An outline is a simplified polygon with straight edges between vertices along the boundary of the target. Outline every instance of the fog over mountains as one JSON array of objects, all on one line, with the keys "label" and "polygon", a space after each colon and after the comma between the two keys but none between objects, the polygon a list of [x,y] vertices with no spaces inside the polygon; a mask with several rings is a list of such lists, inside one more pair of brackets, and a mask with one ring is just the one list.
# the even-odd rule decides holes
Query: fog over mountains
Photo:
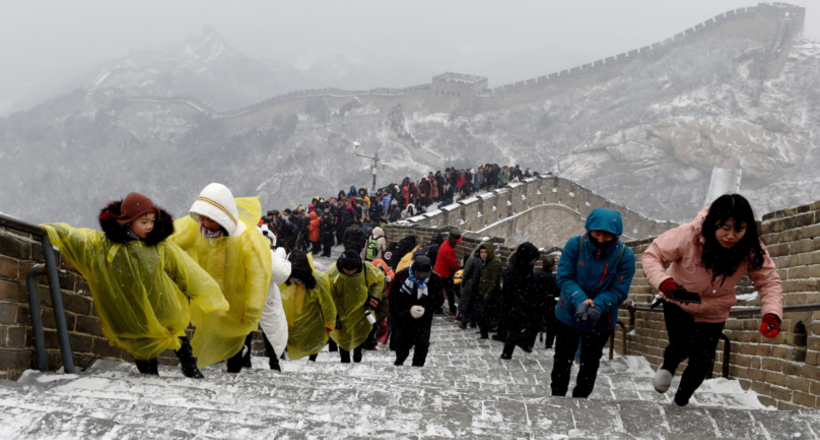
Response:
[{"label": "fog over mountains", "polygon": [[[98,73],[30,109],[0,119],[0,211],[30,221],[64,221],[94,228],[97,213],[104,203],[134,190],[145,193],[176,215],[184,215],[201,188],[212,181],[227,184],[237,196],[260,195],[265,209],[292,207],[314,196],[328,197],[349,186],[370,186],[369,161],[353,157],[351,143],[358,140],[366,155],[377,150],[385,165],[379,176],[381,184],[449,166],[466,167],[488,162],[556,172],[650,217],[680,221],[690,219],[704,203],[713,167],[743,169],[741,192],[751,198],[758,214],[814,200],[820,188],[817,148],[820,117],[820,43],[803,37],[792,42],[783,68],[775,78],[760,79],[752,73],[756,55],[770,47],[769,42],[737,35],[703,37],[624,64],[617,75],[597,75],[594,80],[570,84],[547,95],[525,94],[515,99],[488,99],[470,107],[450,96],[444,97],[428,84],[420,92],[364,91],[371,74],[342,59],[327,59],[304,70],[283,62],[245,56],[210,27],[201,34],[159,49],[139,50],[105,64]],[[324,92],[268,104],[233,115],[225,113],[286,93],[332,85],[352,92]],[[401,102],[399,130],[391,121],[390,110]],[[391,77],[391,86],[408,87],[396,73],[377,72]]]}]

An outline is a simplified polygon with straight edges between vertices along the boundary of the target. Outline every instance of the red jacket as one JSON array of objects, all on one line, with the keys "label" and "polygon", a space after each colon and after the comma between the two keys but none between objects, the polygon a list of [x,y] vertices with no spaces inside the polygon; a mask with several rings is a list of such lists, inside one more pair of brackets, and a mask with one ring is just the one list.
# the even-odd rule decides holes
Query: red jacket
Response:
[{"label": "red jacket", "polygon": [[[455,250],[451,245],[449,240],[445,240],[440,246],[437,256],[434,272],[443,278],[451,278],[460,267],[457,261]],[[456,246],[463,238],[459,237],[456,242]]]},{"label": "red jacket", "polygon": [[315,212],[310,212],[309,216],[310,222],[308,226],[309,232],[309,241],[316,242],[320,240],[320,230],[321,218],[317,216]]}]

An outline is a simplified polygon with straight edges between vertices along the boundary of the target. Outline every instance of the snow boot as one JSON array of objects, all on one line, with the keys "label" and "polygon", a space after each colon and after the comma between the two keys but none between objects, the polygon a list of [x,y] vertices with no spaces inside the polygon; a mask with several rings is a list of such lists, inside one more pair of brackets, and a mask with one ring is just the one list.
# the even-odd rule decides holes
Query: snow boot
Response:
[{"label": "snow boot", "polygon": [[180,337],[181,345],[180,349],[174,352],[180,361],[181,369],[185,377],[197,379],[203,379],[204,375],[200,371],[197,366],[197,360],[192,354],[192,348],[187,337]]},{"label": "snow boot", "polygon": [[135,360],[135,363],[139,372],[146,375],[154,375],[159,376],[158,371],[158,362],[156,358],[149,360]]},{"label": "snow boot", "polygon": [[656,373],[654,377],[653,382],[654,389],[658,392],[663,394],[669,390],[673,377],[672,373],[667,370],[660,368]]}]

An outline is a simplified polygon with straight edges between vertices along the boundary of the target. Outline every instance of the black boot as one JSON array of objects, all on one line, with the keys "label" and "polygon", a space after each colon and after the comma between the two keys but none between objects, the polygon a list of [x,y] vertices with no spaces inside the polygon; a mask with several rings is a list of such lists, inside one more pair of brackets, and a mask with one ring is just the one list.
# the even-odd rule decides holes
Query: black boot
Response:
[{"label": "black boot", "polygon": [[341,363],[350,363],[350,352],[340,348],[339,352],[340,352]]},{"label": "black boot", "polygon": [[158,362],[156,358],[149,360],[134,360],[138,370],[141,374],[150,375],[154,375],[159,376],[158,371]]},{"label": "black boot", "polygon": [[313,355],[309,355],[309,361],[314,362],[316,362],[317,356],[319,355],[315,354],[311,354]]},{"label": "black boot", "polygon": [[467,329],[467,322],[463,320],[461,320],[460,322],[459,320],[458,326],[460,329],[465,330]]},{"label": "black boot", "polygon": [[197,379],[204,379],[203,375],[197,366],[197,360],[192,354],[192,348],[187,337],[179,337],[181,344],[180,349],[174,352],[180,361],[181,369],[185,377]]},{"label": "black boot", "polygon": [[353,356],[353,362],[356,363],[360,363],[362,360],[362,348],[361,346],[354,349]]},{"label": "black boot", "polygon": [[248,349],[246,353],[243,355],[242,364],[243,368],[252,368],[251,353],[252,349],[253,332],[247,335],[245,342],[245,345]]},{"label": "black boot", "polygon": [[414,354],[412,364],[412,366],[417,367],[422,367],[424,366],[429,347],[427,346],[422,346],[416,345],[414,350]]},{"label": "black boot", "polygon": [[515,345],[510,343],[506,343],[502,352],[500,359],[505,360],[511,360],[515,347]]},{"label": "black boot", "polygon": [[396,359],[394,363],[395,366],[402,366],[409,355],[409,350],[396,350]]}]

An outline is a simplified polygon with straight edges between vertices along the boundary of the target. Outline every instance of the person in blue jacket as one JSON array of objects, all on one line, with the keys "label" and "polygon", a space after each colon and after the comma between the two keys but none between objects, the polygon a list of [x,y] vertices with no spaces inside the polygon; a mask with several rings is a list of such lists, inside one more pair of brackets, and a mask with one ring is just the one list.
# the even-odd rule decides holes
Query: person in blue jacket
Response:
[{"label": "person in blue jacket", "polygon": [[586,234],[570,238],[564,247],[557,273],[557,281],[561,294],[555,310],[557,321],[555,325],[556,340],[553,370],[551,374],[552,396],[565,396],[568,388],[572,363],[580,341],[581,346],[580,367],[572,397],[586,398],[592,393],[603,349],[615,327],[619,307],[627,297],[630,285],[636,269],[634,253],[619,240],[623,227],[621,215],[616,211],[596,207],[590,214],[585,224]]}]

